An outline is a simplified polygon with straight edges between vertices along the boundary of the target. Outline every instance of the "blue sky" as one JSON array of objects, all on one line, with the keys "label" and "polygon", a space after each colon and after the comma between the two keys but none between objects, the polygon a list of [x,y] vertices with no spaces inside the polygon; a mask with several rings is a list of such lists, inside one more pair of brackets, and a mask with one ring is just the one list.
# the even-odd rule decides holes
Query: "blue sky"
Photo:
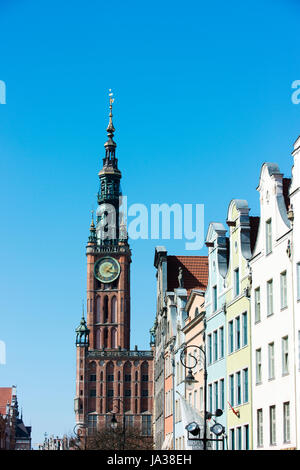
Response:
[{"label": "blue sky", "polygon": [[[258,195],[256,191],[261,166],[264,161],[276,161],[285,175],[290,177],[292,144],[300,133],[300,105],[291,104],[292,82],[300,78],[299,61],[299,1],[286,1],[175,1],[77,1],[0,0],[0,80],[6,81],[7,105],[0,105],[0,190],[1,212],[0,250],[1,256],[0,337],[7,345],[7,365],[0,365],[0,386],[17,385],[19,401],[23,407],[25,420],[33,425],[33,443],[41,442],[44,432],[57,435],[72,431],[74,425],[75,361],[74,330],[80,320],[82,300],[85,296],[86,276],[85,252],[91,209],[95,208],[99,171],[104,151],[108,118],[108,88],[115,92],[114,119],[119,165],[123,173],[122,186],[129,203],[203,203],[205,207],[205,232],[210,221],[225,221],[229,203],[232,198],[247,198],[253,216],[258,214]],[[186,252],[182,240],[138,240],[132,242],[132,347],[149,348],[149,331],[155,315],[155,273],[153,262],[155,244],[164,244],[171,254],[206,254],[206,249],[196,252]]]}]

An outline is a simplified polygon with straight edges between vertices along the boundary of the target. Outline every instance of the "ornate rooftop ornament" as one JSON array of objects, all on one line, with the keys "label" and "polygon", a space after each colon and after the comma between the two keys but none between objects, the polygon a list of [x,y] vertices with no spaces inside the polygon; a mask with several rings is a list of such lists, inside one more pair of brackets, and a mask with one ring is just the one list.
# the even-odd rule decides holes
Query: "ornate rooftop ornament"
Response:
[{"label": "ornate rooftop ornament", "polygon": [[89,334],[90,330],[87,327],[86,322],[84,316],[84,308],[83,306],[82,316],[80,324],[75,330],[76,334],[76,346],[81,346],[88,347],[89,345]]},{"label": "ornate rooftop ornament", "polygon": [[183,272],[182,267],[179,267],[179,271],[178,278],[179,288],[183,288],[184,286],[183,276]]}]

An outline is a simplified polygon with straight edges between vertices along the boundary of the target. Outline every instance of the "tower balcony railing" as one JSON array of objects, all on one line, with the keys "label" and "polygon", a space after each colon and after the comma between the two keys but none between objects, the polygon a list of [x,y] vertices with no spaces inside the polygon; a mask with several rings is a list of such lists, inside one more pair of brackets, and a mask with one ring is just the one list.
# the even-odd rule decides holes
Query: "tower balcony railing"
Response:
[{"label": "tower balcony railing", "polygon": [[133,351],[125,350],[95,350],[91,351],[88,351],[88,357],[92,358],[103,357],[145,357],[152,358],[153,356],[153,352],[151,351],[141,351],[131,350]]},{"label": "tower balcony railing", "polygon": [[98,245],[95,250],[98,253],[116,253],[129,251],[129,247],[128,247],[125,245],[114,245],[111,244],[107,245]]},{"label": "tower balcony railing", "polygon": [[98,202],[99,204],[104,202],[111,201],[116,201],[118,202],[120,195],[119,193],[115,193],[111,192],[112,193],[104,193],[102,194],[98,193]]}]

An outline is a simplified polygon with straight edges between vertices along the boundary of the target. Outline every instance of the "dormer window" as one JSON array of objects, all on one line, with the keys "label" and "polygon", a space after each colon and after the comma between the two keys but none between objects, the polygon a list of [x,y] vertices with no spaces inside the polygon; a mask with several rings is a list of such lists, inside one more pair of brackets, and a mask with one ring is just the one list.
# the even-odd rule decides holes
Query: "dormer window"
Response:
[{"label": "dormer window", "polygon": [[240,288],[239,273],[239,268],[238,268],[234,270],[234,292],[235,296],[238,296],[240,292]]},{"label": "dormer window", "polygon": [[217,286],[214,286],[213,289],[213,311],[216,311],[217,309]]},{"label": "dormer window", "polygon": [[268,254],[272,252],[272,222],[270,218],[267,222],[266,220],[266,254]]}]

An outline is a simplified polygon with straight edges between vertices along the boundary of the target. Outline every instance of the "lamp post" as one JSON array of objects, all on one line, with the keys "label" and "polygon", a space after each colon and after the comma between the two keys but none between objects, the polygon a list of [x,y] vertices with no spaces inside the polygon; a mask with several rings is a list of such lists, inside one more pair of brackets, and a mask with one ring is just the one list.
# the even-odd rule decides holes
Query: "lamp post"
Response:
[{"label": "lamp post", "polygon": [[[120,413],[120,402],[122,403],[123,407],[123,424],[122,435],[123,439],[122,444],[122,450],[126,449],[125,448],[125,434],[126,430],[125,429],[126,423],[124,406],[124,402],[119,398],[113,398],[113,401],[118,400],[118,413]],[[112,429],[116,429],[118,424],[115,413],[112,414],[111,425]]]},{"label": "lamp post", "polygon": [[84,438],[84,450],[86,450],[86,449],[87,431],[86,431],[88,427],[85,423],[77,423],[74,427],[73,431],[80,443],[81,438],[81,434],[82,434],[81,428],[83,428],[85,429]]},{"label": "lamp post", "polygon": [[[204,424],[203,437],[195,440],[201,440],[203,443],[203,450],[207,450],[207,441],[218,441],[222,440],[224,449],[224,444],[223,439],[213,439],[207,438],[207,419],[212,419],[213,413],[207,411],[207,367],[206,354],[205,350],[202,346],[194,345],[189,345],[184,347],[180,355],[180,359],[183,366],[188,369],[188,373],[184,381],[188,389],[192,388],[194,384],[199,382],[194,378],[192,369],[196,367],[198,361],[196,357],[190,354],[189,357],[194,360],[194,365],[187,364],[187,357],[186,353],[189,348],[198,349],[203,355],[204,383],[204,392],[203,396],[204,400]],[[197,423],[193,422],[186,426],[187,431],[194,436],[200,435],[200,429]],[[217,423],[214,419],[215,423],[211,430],[217,437],[224,433],[225,430],[223,426]],[[216,416],[220,416],[223,414],[222,410],[217,409],[214,415]]]},{"label": "lamp post", "polygon": [[203,444],[203,449],[206,450],[207,448],[207,428],[206,424],[207,416],[207,367],[206,354],[205,350],[202,346],[188,345],[182,351],[180,357],[181,362],[185,368],[188,368],[188,373],[186,377],[185,382],[188,388],[192,387],[195,383],[199,382],[193,377],[192,368],[195,368],[197,364],[197,357],[190,355],[190,357],[194,359],[195,362],[193,366],[187,365],[186,360],[186,353],[189,347],[196,348],[202,352],[203,356],[204,380],[204,425],[203,440],[202,438]]}]

